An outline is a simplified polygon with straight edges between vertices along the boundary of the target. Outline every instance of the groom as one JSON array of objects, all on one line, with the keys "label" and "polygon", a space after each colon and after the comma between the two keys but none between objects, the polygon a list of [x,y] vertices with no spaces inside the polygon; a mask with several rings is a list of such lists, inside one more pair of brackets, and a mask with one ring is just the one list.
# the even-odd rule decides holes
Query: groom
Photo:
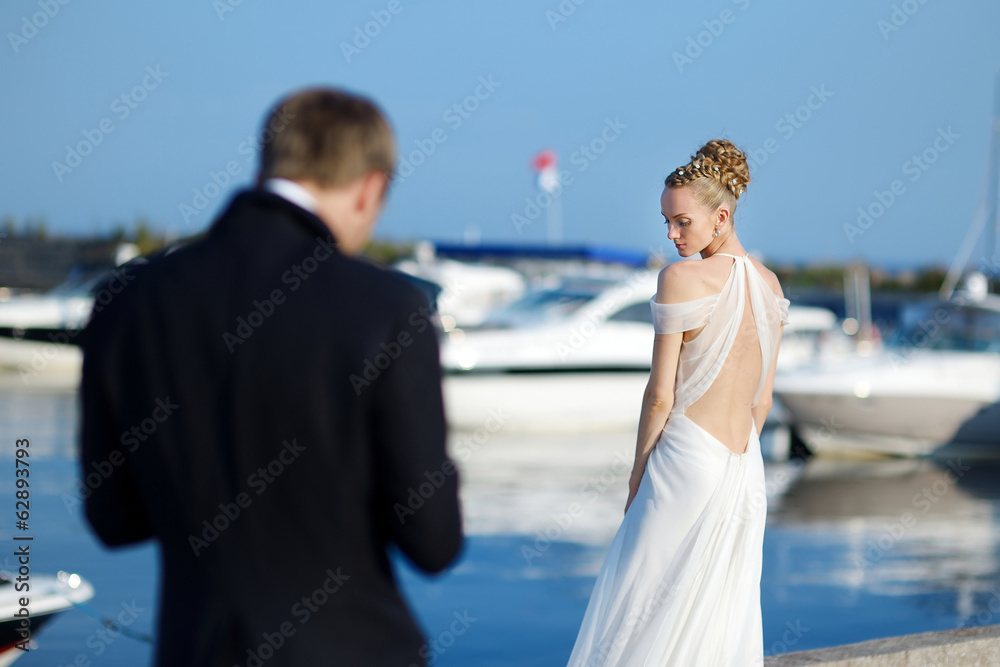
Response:
[{"label": "groom", "polygon": [[438,573],[454,561],[463,546],[457,473],[446,453],[438,343],[422,293],[391,272],[355,258],[368,241],[380,212],[395,160],[394,140],[386,119],[370,100],[333,89],[310,89],[281,100],[267,119],[257,188],[239,193],[202,238],[144,264],[112,301],[95,310],[85,333],[82,385],[81,465],[87,485],[86,518],[102,541],[112,547],[156,539],[163,558],[155,664],[161,666],[424,665],[427,652],[421,632],[397,588],[386,549],[393,543],[420,569]]}]

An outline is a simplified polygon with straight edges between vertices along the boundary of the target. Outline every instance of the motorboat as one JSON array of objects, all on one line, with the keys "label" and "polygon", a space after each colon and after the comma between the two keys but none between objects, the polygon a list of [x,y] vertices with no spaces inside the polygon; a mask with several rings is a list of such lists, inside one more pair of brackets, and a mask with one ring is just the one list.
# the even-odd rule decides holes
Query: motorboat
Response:
[{"label": "motorboat", "polygon": [[127,266],[130,262],[144,262],[134,243],[119,243],[114,253],[114,269],[74,267],[64,282],[47,292],[19,294],[5,287],[0,287],[0,373],[7,378],[14,372],[22,387],[59,385],[74,386],[78,380],[82,359],[76,339],[89,318],[96,298],[108,299],[114,295],[100,293],[106,286],[116,290],[115,276],[122,287],[128,281]]},{"label": "motorboat", "polygon": [[[829,456],[864,456],[877,455],[1000,458],[1000,295],[990,291],[990,276],[998,276],[997,245],[1000,235],[1000,73],[998,69],[993,124],[980,200],[970,229],[948,271],[939,293],[903,306],[898,329],[876,354],[839,360],[835,365],[820,365],[775,377],[774,392],[789,412],[794,432],[814,454]],[[983,230],[993,229],[991,243]],[[981,258],[975,268],[970,265],[973,257]]]},{"label": "motorboat", "polygon": [[[639,270],[618,277],[585,275],[554,277],[527,290],[522,298],[490,314],[478,328],[457,328],[446,334],[442,346],[442,363],[445,370],[444,391],[449,422],[455,428],[476,430],[500,410],[506,415],[505,429],[550,430],[632,429],[637,425],[642,397],[650,371],[654,332],[649,301],[656,294],[658,270]],[[846,344],[832,312],[824,308],[790,306],[777,364],[780,370],[815,361],[818,356],[841,351]]]},{"label": "motorboat", "polygon": [[433,244],[424,241],[417,244],[414,250],[414,257],[397,262],[393,267],[407,275],[433,282],[440,286],[442,292],[435,301],[442,326],[446,331],[480,325],[491,312],[512,302],[524,293],[526,285],[525,276],[516,270],[507,267],[463,262],[436,256]]},{"label": "motorboat", "polygon": [[480,327],[468,330],[457,328],[446,334],[442,346],[442,362],[445,372],[443,387],[449,424],[455,428],[476,430],[492,418],[506,429],[550,430],[617,429],[637,422],[641,398],[649,373],[653,334],[649,300],[656,290],[656,271],[641,271],[619,281],[587,276],[552,278],[551,282],[528,289],[523,297],[487,317]]},{"label": "motorboat", "polygon": [[[0,572],[0,667],[5,667],[26,653],[38,631],[59,613],[86,602],[94,596],[94,587],[78,575],[60,571],[54,576],[30,574],[30,591],[18,590],[16,574]],[[28,619],[29,636],[25,636],[25,612]],[[29,602],[26,613],[22,603],[26,598]]]},{"label": "motorboat", "polygon": [[524,372],[642,370],[649,372],[653,323],[648,299],[656,292],[657,271],[640,271],[616,281],[605,277],[578,276],[554,278],[528,291],[522,298],[490,314],[479,327],[450,331],[442,349],[442,363],[445,369],[469,372]]},{"label": "motorboat", "polygon": [[819,363],[775,376],[774,393],[788,411],[793,430],[814,454],[825,456],[862,456],[866,455],[1000,457],[1000,296],[971,288],[946,301],[934,296],[903,306],[897,332],[884,340],[881,349],[868,356],[841,357],[832,363]]},{"label": "motorboat", "polygon": [[82,358],[76,339],[88,320],[94,304],[95,292],[107,275],[106,271],[90,272],[75,271],[60,285],[46,293],[11,296],[0,302],[0,370],[16,374],[25,387],[62,381],[74,385],[79,375]]}]

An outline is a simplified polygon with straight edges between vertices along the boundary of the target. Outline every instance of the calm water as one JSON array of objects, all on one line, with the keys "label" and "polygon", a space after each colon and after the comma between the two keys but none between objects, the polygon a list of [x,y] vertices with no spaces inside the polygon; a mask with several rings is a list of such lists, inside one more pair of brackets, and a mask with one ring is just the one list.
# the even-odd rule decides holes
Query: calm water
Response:
[{"label": "calm water", "polygon": [[[770,654],[832,645],[898,634],[997,623],[988,606],[1000,596],[1000,466],[956,461],[951,468],[926,462],[841,463],[815,460],[804,466],[768,462],[769,500],[762,587],[765,646]],[[401,557],[393,557],[402,585],[429,639],[437,666],[516,665],[520,667],[565,665],[603,556],[621,519],[634,444],[634,433],[526,436],[485,431],[453,434],[452,447],[461,469],[467,543],[456,565],[435,578],[420,575]],[[16,437],[32,440],[32,572],[75,571],[94,583],[97,593],[90,605],[101,614],[115,616],[126,604],[142,609],[130,631],[152,634],[155,620],[157,556],[151,545],[109,552],[100,547],[85,527],[79,507],[67,507],[62,496],[72,490],[75,473],[76,394],[56,391],[29,393],[0,391],[0,496],[13,506],[13,444]],[[63,613],[38,636],[38,647],[16,663],[25,667],[82,664],[132,667],[150,663],[150,646],[126,637],[103,641],[99,622],[78,609]],[[11,510],[0,523],[0,539],[11,545]],[[585,508],[576,517],[566,514],[573,502]],[[450,630],[457,616],[464,619],[458,636]]]}]

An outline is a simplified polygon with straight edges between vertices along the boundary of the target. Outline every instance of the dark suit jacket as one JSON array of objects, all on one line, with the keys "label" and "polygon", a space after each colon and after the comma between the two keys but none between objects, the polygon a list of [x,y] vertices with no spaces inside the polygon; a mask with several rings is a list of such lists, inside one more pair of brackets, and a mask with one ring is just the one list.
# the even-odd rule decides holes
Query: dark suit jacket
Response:
[{"label": "dark suit jacket", "polygon": [[283,665],[394,666],[425,665],[424,639],[395,583],[387,553],[390,541],[426,572],[439,572],[456,558],[462,543],[457,471],[446,453],[438,343],[423,294],[396,274],[338,253],[322,220],[272,193],[253,189],[239,194],[203,238],[119,276],[117,285],[97,301],[83,340],[81,463],[87,488],[86,518],[106,545],[124,545],[154,538],[163,552],[156,664],[186,666]]}]

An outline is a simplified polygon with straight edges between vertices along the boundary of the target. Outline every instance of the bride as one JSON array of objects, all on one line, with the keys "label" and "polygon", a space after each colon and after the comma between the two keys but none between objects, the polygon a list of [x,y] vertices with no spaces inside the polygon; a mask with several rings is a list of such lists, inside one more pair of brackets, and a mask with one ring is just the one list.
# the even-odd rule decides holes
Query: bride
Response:
[{"label": "bride", "polygon": [[681,258],[700,254],[702,261],[676,262],[661,270],[656,294],[651,301],[655,331],[651,371],[640,414],[635,460],[623,519],[596,580],[569,662],[570,667],[603,665],[621,667],[746,667],[763,664],[760,583],[766,499],[759,435],[770,408],[776,359],[789,304],[775,275],[743,249],[732,226],[737,201],[751,181],[745,155],[728,140],[712,140],[666,178],[660,209]]}]

